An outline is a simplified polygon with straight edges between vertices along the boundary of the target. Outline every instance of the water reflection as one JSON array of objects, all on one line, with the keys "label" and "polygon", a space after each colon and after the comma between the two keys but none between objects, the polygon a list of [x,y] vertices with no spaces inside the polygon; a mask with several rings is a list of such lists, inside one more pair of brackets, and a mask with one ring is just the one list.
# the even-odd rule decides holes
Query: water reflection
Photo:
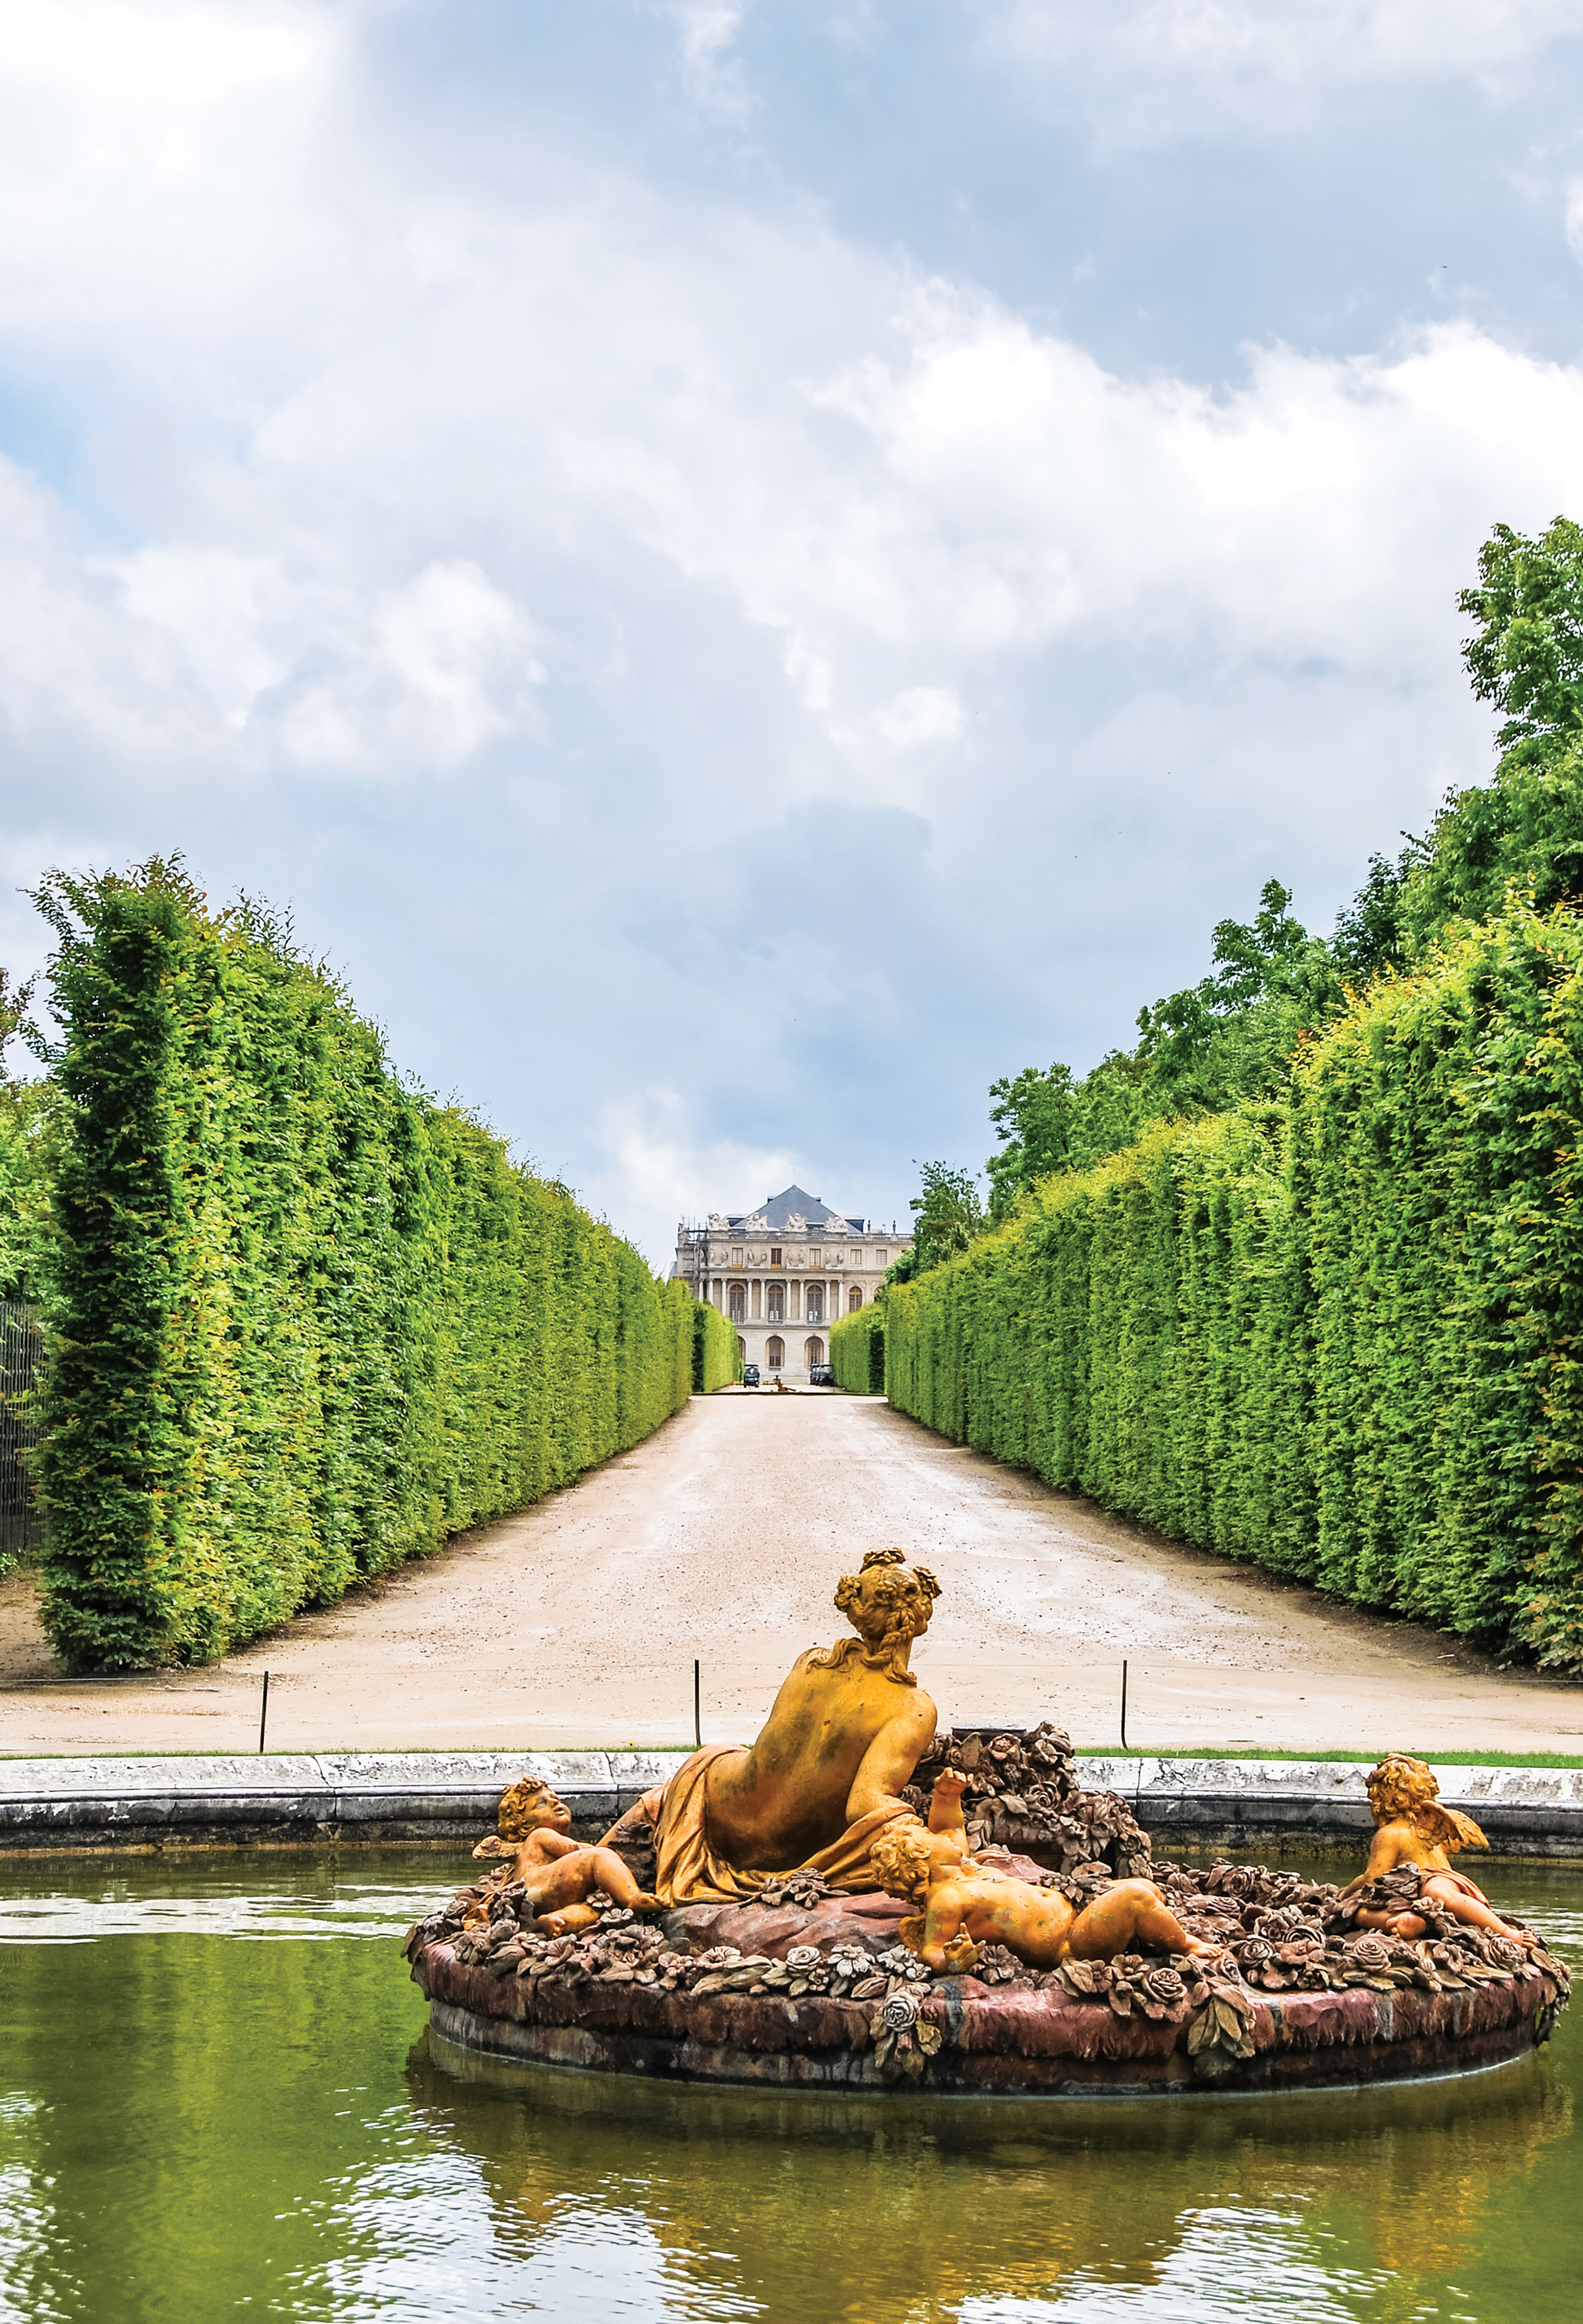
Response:
[{"label": "water reflection", "polygon": [[627,2242],[663,2256],[664,2314],[939,2319],[1144,2314],[1174,2318],[1458,2315],[1431,2294],[1479,2258],[1483,2221],[1571,2126],[1570,2093],[1543,2060],[1472,2079],[1368,2094],[1316,2093],[1293,2100],[1212,2099],[1108,2107],[887,2097],[884,2100],[648,2087],[504,2066],[424,2035],[408,2062],[415,2104],[481,2165],[500,2247],[538,2275],[585,2232],[591,2192],[606,2224],[621,2218]]},{"label": "water reflection", "polygon": [[[678,2089],[500,2067],[433,2043],[390,1939],[447,1880],[443,1858],[161,1858],[0,1868],[0,2314],[36,2324],[193,2324],[249,2312],[338,2324],[563,2317],[676,2324],[751,2318],[775,2324],[1029,2324],[1029,2319],[1212,2324],[1542,2324],[1573,2309],[1583,2173],[1571,2112],[1583,2060],[1583,2013],[1569,2016],[1546,2056],[1474,2080],[1381,2091],[1099,2107]],[[1534,1913],[1576,1952],[1583,1934],[1583,1879],[1570,1874],[1508,1886],[1501,1900]],[[279,1933],[350,1941],[251,1942]]]}]

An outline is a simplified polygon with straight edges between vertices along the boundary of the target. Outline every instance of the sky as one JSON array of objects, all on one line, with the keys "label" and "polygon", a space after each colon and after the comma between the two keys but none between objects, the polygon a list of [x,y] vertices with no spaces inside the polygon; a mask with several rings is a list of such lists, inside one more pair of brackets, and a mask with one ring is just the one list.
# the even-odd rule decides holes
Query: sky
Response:
[{"label": "sky", "polygon": [[1488,779],[1493,720],[1468,692],[1456,604],[1490,527],[1583,515],[1583,20],[1574,0],[4,0],[0,25],[0,963],[24,975],[48,950],[26,892],[50,867],[117,867],[178,848],[211,899],[268,898],[385,1028],[397,1067],[479,1112],[666,1266],[678,1217],[749,1207],[793,1179],[839,1209],[904,1220],[922,1160],[981,1167],[996,1077],[1130,1044],[1137,1008],[1206,972],[1211,927],[1281,877],[1308,926],[1327,929],[1376,852],[1424,826],[1447,787]]}]

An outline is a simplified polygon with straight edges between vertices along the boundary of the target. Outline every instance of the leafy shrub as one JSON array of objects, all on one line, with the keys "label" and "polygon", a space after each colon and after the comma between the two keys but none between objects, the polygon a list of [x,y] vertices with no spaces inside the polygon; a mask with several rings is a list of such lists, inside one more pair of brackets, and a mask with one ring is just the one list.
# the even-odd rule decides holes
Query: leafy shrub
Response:
[{"label": "leafy shrub", "polygon": [[38,1475],[47,1517],[44,1624],[70,1667],[115,1669],[209,1657],[483,1520],[521,1507],[652,1431],[686,1399],[692,1369],[691,1300],[558,1187],[512,1164],[503,1144],[465,1112],[433,1104],[391,1072],[381,1038],[331,977],[299,954],[287,928],[249,906],[213,916],[178,867],[155,861],[133,877],[47,881],[37,899],[60,939],[51,973],[65,1043],[56,1065],[55,1314]]},{"label": "leafy shrub", "polygon": [[1583,924],[1563,909],[1543,917],[1515,897],[1484,927],[1455,927],[1417,974],[1380,980],[1302,1053],[1282,1101],[1151,1129],[1136,1145],[1085,1171],[1051,1176],[1024,1197],[1015,1218],[952,1263],[888,1290],[883,1309],[888,1392],[893,1403],[935,1428],[1184,1540],[1311,1580],[1339,1595],[1532,1652],[1554,1668],[1583,1665]]},{"label": "leafy shrub", "polygon": [[738,1335],[732,1323],[708,1301],[693,1301],[692,1383],[694,1393],[708,1393],[741,1379],[742,1368]]},{"label": "leafy shrub", "polygon": [[874,1303],[842,1319],[833,1326],[830,1337],[831,1362],[837,1387],[855,1393],[885,1393],[885,1336],[883,1303]]}]

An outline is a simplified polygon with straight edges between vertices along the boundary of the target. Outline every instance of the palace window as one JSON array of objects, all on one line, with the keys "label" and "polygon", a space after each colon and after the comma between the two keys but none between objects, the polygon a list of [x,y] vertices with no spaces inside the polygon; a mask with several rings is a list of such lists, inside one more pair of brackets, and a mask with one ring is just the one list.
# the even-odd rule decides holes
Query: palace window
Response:
[{"label": "palace window", "polygon": [[732,1253],[732,1264],[733,1268],[741,1268],[743,1264],[743,1253],[742,1247],[733,1247]]},{"label": "palace window", "polygon": [[729,1298],[729,1318],[733,1322],[746,1321],[746,1286],[740,1284],[733,1284],[730,1286]]},{"label": "palace window", "polygon": [[883,1269],[888,1264],[888,1251],[883,1249],[877,1249],[874,1254],[875,1264],[878,1268]]},{"label": "palace window", "polygon": [[784,1343],[778,1336],[771,1336],[766,1343],[765,1359],[768,1368],[773,1371],[784,1369],[785,1361]]},{"label": "palace window", "polygon": [[821,1248],[815,1247],[809,1250],[808,1259],[810,1265],[815,1268],[822,1266],[823,1262],[823,1251]]},{"label": "palace window", "polygon": [[769,1253],[769,1265],[773,1267],[780,1267],[783,1262],[781,1247],[771,1247]]},{"label": "palace window", "polygon": [[860,1287],[854,1286],[850,1288],[848,1297],[848,1314],[855,1314],[861,1309],[863,1303],[863,1293]]},{"label": "palace window", "polygon": [[778,1284],[768,1286],[767,1306],[767,1319],[772,1322],[781,1322],[785,1320],[785,1286]]},{"label": "palace window", "polygon": [[825,1361],[824,1342],[818,1337],[809,1337],[805,1345],[805,1359],[806,1366],[810,1369]]},{"label": "palace window", "polygon": [[823,1323],[823,1286],[809,1285],[807,1293],[805,1313],[805,1320],[811,1323]]}]

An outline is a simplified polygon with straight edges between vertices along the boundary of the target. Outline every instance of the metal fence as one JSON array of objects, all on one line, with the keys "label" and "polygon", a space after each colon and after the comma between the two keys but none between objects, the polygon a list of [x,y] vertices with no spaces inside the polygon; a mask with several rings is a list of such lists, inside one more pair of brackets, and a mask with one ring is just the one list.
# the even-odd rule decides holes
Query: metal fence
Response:
[{"label": "metal fence", "polygon": [[42,1524],[34,1499],[26,1455],[37,1435],[37,1391],[41,1382],[42,1335],[38,1308],[20,1303],[0,1302],[0,1560],[10,1560],[42,1543]]}]

